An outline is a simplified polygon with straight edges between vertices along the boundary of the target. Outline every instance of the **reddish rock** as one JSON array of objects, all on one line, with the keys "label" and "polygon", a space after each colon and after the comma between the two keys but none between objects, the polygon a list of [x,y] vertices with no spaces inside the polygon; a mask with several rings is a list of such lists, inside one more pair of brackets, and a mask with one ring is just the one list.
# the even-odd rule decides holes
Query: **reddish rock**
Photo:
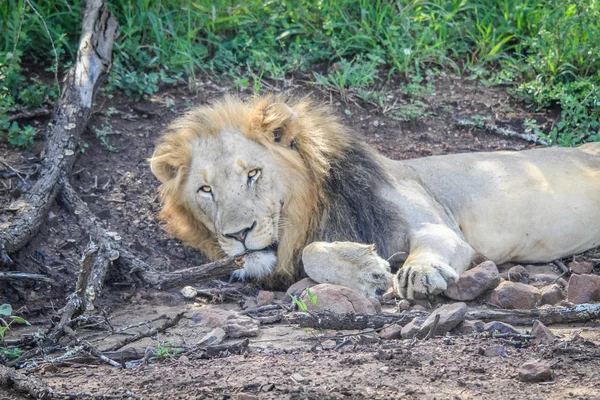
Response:
[{"label": "reddish rock", "polygon": [[357,290],[342,286],[324,283],[313,286],[310,290],[311,294],[317,299],[314,305],[305,292],[299,297],[307,306],[310,311],[319,311],[328,310],[335,313],[373,313],[377,311],[369,299]]},{"label": "reddish rock", "polygon": [[588,274],[592,273],[593,269],[593,263],[589,261],[573,261],[568,264],[569,269],[572,274]]},{"label": "reddish rock", "polygon": [[534,361],[523,364],[518,371],[518,377],[520,381],[527,382],[538,382],[549,381],[553,380],[553,376],[549,366],[547,363],[539,361]]},{"label": "reddish rock", "polygon": [[398,310],[402,311],[406,311],[410,309],[411,305],[409,301],[405,299],[399,301],[397,305]]},{"label": "reddish rock", "polygon": [[286,294],[289,295],[293,295],[297,297],[299,297],[306,289],[307,288],[312,287],[318,284],[318,283],[309,278],[305,278],[293,284],[287,289]]},{"label": "reddish rock", "polygon": [[488,290],[495,288],[501,281],[496,265],[491,261],[485,261],[477,266],[461,274],[458,281],[454,284],[450,285],[445,292],[445,296],[457,301],[468,301],[473,300]]},{"label": "reddish rock", "polygon": [[541,294],[539,290],[532,286],[520,283],[504,281],[492,292],[490,299],[490,303],[491,303],[505,309],[530,309],[535,307],[537,302],[541,299]]},{"label": "reddish rock", "polygon": [[526,283],[529,275],[528,271],[521,265],[516,265],[508,270],[507,275],[507,279],[513,282],[519,282]]},{"label": "reddish rock", "polygon": [[565,299],[564,293],[561,287],[557,284],[551,284],[553,285],[546,286],[541,289],[541,305],[552,305],[556,304]]},{"label": "reddish rock", "polygon": [[397,324],[393,324],[383,329],[379,332],[379,337],[382,339],[388,340],[393,339],[399,339],[403,336],[401,336],[402,326],[401,326]]},{"label": "reddish rock", "polygon": [[452,332],[458,335],[470,335],[474,333],[478,333],[483,331],[484,323],[480,320],[465,320],[452,330]]},{"label": "reddish rock", "polygon": [[440,316],[437,326],[433,334],[436,335],[442,335],[459,325],[462,322],[467,311],[467,307],[465,303],[453,303],[451,304],[447,304],[440,307],[433,311],[423,323],[417,336],[420,338],[425,337],[429,332],[433,325],[437,315]]},{"label": "reddish rock", "polygon": [[405,339],[411,339],[415,337],[419,332],[421,326],[423,322],[423,319],[415,317],[411,322],[410,322],[401,329],[401,337]]},{"label": "reddish rock", "polygon": [[531,333],[536,338],[532,341],[537,344],[551,344],[555,342],[557,338],[544,324],[537,320],[536,320],[533,325]]},{"label": "reddish rock", "polygon": [[484,324],[483,331],[491,333],[495,332],[504,334],[507,333],[513,333],[518,334],[519,332],[515,327],[509,324],[503,322],[497,321],[494,321]]},{"label": "reddish rock", "polygon": [[256,303],[258,307],[274,303],[275,297],[274,292],[261,290],[256,297]]},{"label": "reddish rock", "polygon": [[600,276],[588,274],[579,275],[575,274],[570,276],[568,287],[568,301],[575,304],[579,304],[600,301]]}]

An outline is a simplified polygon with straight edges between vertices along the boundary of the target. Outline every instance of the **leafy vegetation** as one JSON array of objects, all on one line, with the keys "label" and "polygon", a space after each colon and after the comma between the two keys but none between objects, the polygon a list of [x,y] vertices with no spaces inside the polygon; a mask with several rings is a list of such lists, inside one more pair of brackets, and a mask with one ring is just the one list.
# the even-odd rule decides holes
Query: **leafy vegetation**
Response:
[{"label": "leafy vegetation", "polygon": [[[488,84],[506,84],[512,86],[512,93],[538,108],[560,106],[561,119],[549,132],[538,131],[554,144],[569,145],[598,140],[600,65],[600,9],[597,0],[342,0],[297,0],[277,1],[255,0],[181,0],[165,1],[143,0],[113,0],[109,5],[121,23],[121,35],[115,46],[115,59],[108,90],[120,89],[135,100],[154,93],[163,84],[184,81],[193,84],[200,73],[224,77],[235,87],[251,87],[258,92],[263,79],[280,80],[291,74],[302,74],[320,85],[339,92],[344,99],[356,95],[389,110],[394,108],[399,119],[414,118],[425,114],[424,102],[414,95],[409,95],[409,104],[400,109],[387,102],[386,93],[372,89],[373,83],[383,83],[391,77],[405,80],[407,89],[417,79],[445,73],[463,74]],[[7,124],[6,115],[10,111],[47,105],[57,96],[53,77],[58,62],[66,66],[75,56],[79,32],[81,3],[62,0],[6,0],[0,4],[0,73],[4,82],[0,94],[0,134],[19,146],[29,144],[34,137],[23,126]],[[44,76],[37,77],[22,69],[33,64],[45,66]],[[314,65],[335,65],[326,74],[312,73]]]},{"label": "leafy vegetation", "polygon": [[[4,338],[14,323],[29,325],[27,321],[21,317],[13,315],[13,311],[10,304],[0,304],[0,343],[4,342]],[[22,354],[22,350],[15,347],[11,347],[0,344],[0,361],[5,360],[10,360],[18,358]]]}]

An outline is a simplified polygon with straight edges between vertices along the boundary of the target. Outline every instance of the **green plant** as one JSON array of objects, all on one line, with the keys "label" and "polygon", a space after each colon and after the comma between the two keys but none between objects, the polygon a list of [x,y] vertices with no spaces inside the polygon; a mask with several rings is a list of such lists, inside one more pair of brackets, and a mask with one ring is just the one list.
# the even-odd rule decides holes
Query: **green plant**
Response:
[{"label": "green plant", "polygon": [[[308,310],[308,305],[302,299],[298,299],[295,295],[289,294],[293,301],[298,307],[301,311],[307,312]],[[310,302],[315,306],[317,302],[317,298],[310,292],[310,288],[307,288],[306,291],[307,296]]]},{"label": "green plant", "polygon": [[154,349],[154,358],[157,360],[163,360],[173,358],[177,356],[184,351],[180,348],[175,348],[171,341],[165,340],[167,341],[159,341],[159,343]]},{"label": "green plant", "polygon": [[[26,320],[21,317],[13,315],[13,311],[10,304],[0,304],[0,342],[3,342],[6,335],[9,330],[14,323],[21,324],[30,325]],[[18,358],[21,353],[22,355],[22,350],[16,347],[0,346],[0,359],[12,360]]]},{"label": "green plant", "polygon": [[316,72],[313,73],[317,83],[331,90],[339,92],[343,100],[347,102],[349,93],[354,90],[361,89],[373,84],[378,77],[377,72],[377,67],[382,61],[376,57],[371,57],[367,60],[363,60],[362,56],[357,56],[354,60],[350,61],[345,60],[341,60],[335,69],[326,76],[324,76]]}]

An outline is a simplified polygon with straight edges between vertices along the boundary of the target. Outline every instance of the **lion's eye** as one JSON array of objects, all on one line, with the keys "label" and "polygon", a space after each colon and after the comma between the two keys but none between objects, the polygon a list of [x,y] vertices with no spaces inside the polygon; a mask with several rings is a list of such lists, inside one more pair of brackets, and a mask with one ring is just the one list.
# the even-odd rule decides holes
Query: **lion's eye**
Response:
[{"label": "lion's eye", "polygon": [[199,193],[201,191],[206,193],[210,193],[212,192],[212,188],[211,187],[207,185],[202,185],[198,190]]},{"label": "lion's eye", "polygon": [[260,169],[253,169],[248,172],[248,178],[251,179],[257,179],[260,174]]}]

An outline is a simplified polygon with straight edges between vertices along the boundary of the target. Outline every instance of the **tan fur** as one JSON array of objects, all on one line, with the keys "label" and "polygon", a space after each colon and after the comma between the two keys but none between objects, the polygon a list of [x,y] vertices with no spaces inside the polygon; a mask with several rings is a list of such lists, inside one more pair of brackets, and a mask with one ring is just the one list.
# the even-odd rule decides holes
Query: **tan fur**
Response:
[{"label": "tan fur", "polygon": [[[188,175],[193,142],[199,137],[220,134],[224,129],[235,128],[247,137],[267,147],[278,160],[280,167],[280,178],[288,183],[292,191],[289,202],[284,205],[281,235],[277,256],[278,264],[274,275],[289,280],[294,274],[294,266],[308,235],[315,226],[318,208],[325,200],[321,185],[328,171],[331,154],[344,150],[346,130],[333,115],[332,111],[321,105],[317,108],[307,97],[286,106],[281,98],[270,96],[244,103],[238,99],[229,97],[209,107],[199,107],[173,122],[168,128],[158,144],[150,161],[152,171],[162,183],[159,191],[162,208],[160,215],[167,231],[187,244],[202,249],[212,260],[224,257],[215,237],[193,214],[182,198],[181,188]],[[290,144],[293,140],[298,151],[293,151],[273,142],[272,131],[283,127],[283,134],[280,144]]]}]

